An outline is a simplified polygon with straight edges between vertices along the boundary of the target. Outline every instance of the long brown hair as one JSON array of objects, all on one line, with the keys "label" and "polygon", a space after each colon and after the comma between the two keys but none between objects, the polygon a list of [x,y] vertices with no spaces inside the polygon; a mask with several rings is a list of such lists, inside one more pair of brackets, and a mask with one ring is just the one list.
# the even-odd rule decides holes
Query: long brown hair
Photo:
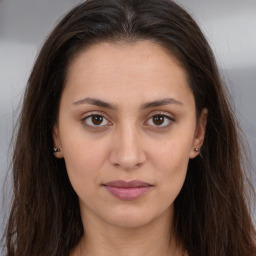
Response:
[{"label": "long brown hair", "polygon": [[189,14],[172,1],[164,0],[88,0],[71,10],[60,22],[47,39],[36,61],[26,88],[13,155],[13,201],[5,236],[6,256],[65,256],[78,243],[83,233],[83,228],[79,208],[78,198],[69,181],[64,161],[55,158],[52,153],[53,144],[52,129],[57,117],[60,99],[69,65],[76,55],[90,45],[104,41],[124,41],[151,40],[161,45],[180,61],[186,71],[187,77],[195,99],[198,117],[203,108],[209,109],[205,141],[201,151],[202,158],[190,160],[186,179],[183,187],[175,202],[175,210],[174,223],[176,236],[190,255],[213,256],[251,256],[256,254],[255,231],[249,211],[247,191],[248,185],[245,174],[244,158],[237,124],[224,86],[222,82],[211,50],[203,34]]}]

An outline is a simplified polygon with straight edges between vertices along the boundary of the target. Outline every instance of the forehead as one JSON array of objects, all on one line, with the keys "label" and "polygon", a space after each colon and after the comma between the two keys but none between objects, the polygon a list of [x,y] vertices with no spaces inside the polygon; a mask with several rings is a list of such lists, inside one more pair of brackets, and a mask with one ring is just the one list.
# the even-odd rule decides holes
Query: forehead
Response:
[{"label": "forehead", "polygon": [[72,92],[74,97],[78,97],[78,94],[84,94],[79,97],[95,94],[99,97],[108,97],[112,100],[119,99],[123,96],[123,99],[128,97],[127,93],[134,96],[134,91],[142,99],[150,97],[154,94],[155,98],[161,97],[165,94],[171,94],[170,97],[175,96],[181,100],[185,96],[192,93],[188,85],[185,71],[176,59],[161,46],[154,42],[145,40],[131,43],[118,42],[114,43],[105,42],[94,45],[86,49],[82,52],[74,59],[69,68],[65,87],[64,91]]},{"label": "forehead", "polygon": [[[175,69],[184,75],[185,71],[180,63],[173,55],[160,45],[153,41],[147,40],[141,40],[133,42],[120,41],[114,42],[104,42],[93,45],[86,48],[77,55],[71,63],[68,72],[68,77],[70,77],[74,71],[86,67],[89,73],[94,69],[96,73],[101,68],[101,75],[104,75],[104,71],[120,71],[125,69],[127,72],[136,70],[138,74],[143,71],[147,71],[161,69],[162,73],[167,69]],[[140,65],[144,61],[144,65]],[[114,68],[116,70],[110,70]]]}]

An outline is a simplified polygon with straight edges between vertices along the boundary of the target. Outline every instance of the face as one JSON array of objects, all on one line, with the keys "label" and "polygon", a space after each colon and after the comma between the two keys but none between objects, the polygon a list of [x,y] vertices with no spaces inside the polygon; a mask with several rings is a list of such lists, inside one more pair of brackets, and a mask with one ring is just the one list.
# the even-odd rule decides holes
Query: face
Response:
[{"label": "face", "polygon": [[196,113],[194,97],[187,81],[185,72],[176,59],[155,43],[148,41],[139,41],[135,43],[103,43],[95,45],[81,53],[73,62],[70,67],[66,83],[61,97],[58,120],[53,131],[54,144],[62,150],[54,155],[59,158],[64,158],[71,183],[79,198],[81,214],[83,219],[96,220],[120,227],[135,227],[145,225],[166,216],[170,217],[173,211],[173,204],[183,185],[185,178],[189,159],[197,156],[196,148],[200,148],[203,142],[206,119],[206,110],[203,111],[198,122],[196,120]]}]

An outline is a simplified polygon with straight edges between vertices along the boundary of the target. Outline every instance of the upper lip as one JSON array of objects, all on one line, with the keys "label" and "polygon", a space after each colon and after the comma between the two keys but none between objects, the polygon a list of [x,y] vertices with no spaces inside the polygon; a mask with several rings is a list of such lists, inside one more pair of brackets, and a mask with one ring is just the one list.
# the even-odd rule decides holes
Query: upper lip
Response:
[{"label": "upper lip", "polygon": [[152,186],[151,184],[138,180],[127,181],[121,180],[114,180],[116,181],[111,181],[107,183],[104,184],[105,186],[114,187],[126,188],[141,187]]}]

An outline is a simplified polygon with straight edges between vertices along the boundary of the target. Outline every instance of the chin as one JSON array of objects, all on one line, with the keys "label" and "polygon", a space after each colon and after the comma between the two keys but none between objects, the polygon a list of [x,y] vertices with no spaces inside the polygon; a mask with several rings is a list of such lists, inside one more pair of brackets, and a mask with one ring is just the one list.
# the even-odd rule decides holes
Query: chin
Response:
[{"label": "chin", "polygon": [[109,221],[110,224],[117,227],[122,228],[127,228],[127,229],[131,228],[131,229],[144,227],[145,226],[154,220],[152,219],[154,218],[148,218],[144,216],[135,216],[131,214],[127,214],[124,216],[118,216],[117,218],[110,220]]},{"label": "chin", "polygon": [[147,207],[146,209],[130,208],[124,207],[123,209],[119,209],[111,213],[109,213],[109,216],[105,216],[108,223],[114,226],[122,228],[139,228],[144,227],[153,223],[153,222],[162,219],[160,218],[166,214],[163,213],[168,213],[168,217],[169,216],[169,210],[163,211],[165,212],[156,211]]}]

